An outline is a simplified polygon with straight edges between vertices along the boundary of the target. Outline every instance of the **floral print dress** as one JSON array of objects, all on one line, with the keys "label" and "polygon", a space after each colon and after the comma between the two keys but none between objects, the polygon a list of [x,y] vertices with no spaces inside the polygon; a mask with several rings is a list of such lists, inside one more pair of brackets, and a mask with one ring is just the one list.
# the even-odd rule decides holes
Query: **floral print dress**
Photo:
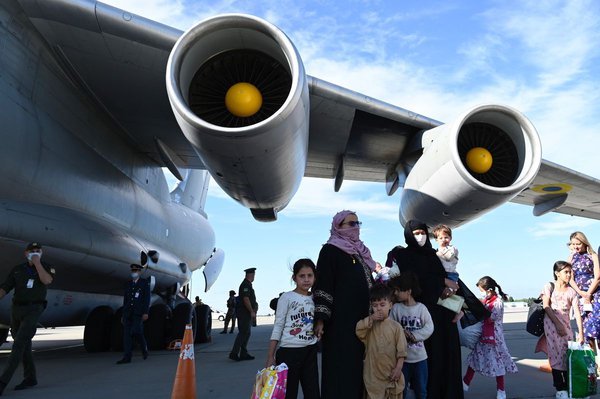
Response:
[{"label": "floral print dress", "polygon": [[484,376],[491,377],[504,376],[507,372],[516,373],[518,370],[516,365],[512,359],[505,342],[503,330],[503,319],[504,307],[503,302],[499,296],[492,305],[490,318],[494,323],[494,339],[495,343],[491,344],[480,341],[476,344],[472,352],[468,355],[467,362],[470,367],[479,373]]},{"label": "floral print dress", "polygon": [[556,316],[563,324],[567,330],[566,336],[560,336],[557,331],[555,326],[550,317],[544,317],[544,335],[540,338],[546,340],[546,351],[552,369],[566,371],[567,367],[566,354],[569,340],[573,340],[573,333],[571,328],[569,315],[572,306],[577,306],[578,296],[575,290],[569,287],[563,292],[559,292],[548,283],[544,286],[543,293],[544,296],[550,296],[550,307],[553,309]]},{"label": "floral print dress", "polygon": [[[574,253],[572,260],[573,278],[580,290],[587,291],[594,278],[594,266],[592,256],[587,253]],[[592,305],[592,311],[583,312],[583,303],[579,302],[579,306],[582,317],[584,335],[587,341],[598,338],[600,334],[600,295],[597,289],[592,295],[591,301]]]}]

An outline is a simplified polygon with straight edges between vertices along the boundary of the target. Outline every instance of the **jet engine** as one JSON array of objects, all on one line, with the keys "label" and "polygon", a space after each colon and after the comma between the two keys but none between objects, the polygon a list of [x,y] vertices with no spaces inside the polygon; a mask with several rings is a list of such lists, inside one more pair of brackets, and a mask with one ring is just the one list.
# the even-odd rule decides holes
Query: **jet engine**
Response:
[{"label": "jet engine", "polygon": [[530,121],[517,110],[501,105],[480,105],[466,112],[450,124],[442,125],[424,132],[422,138],[423,153],[407,176],[401,198],[399,218],[402,225],[412,219],[422,220],[431,226],[442,223],[455,227],[474,219],[480,215],[510,200],[527,187],[535,177],[541,165],[541,143],[536,130]]},{"label": "jet engine", "polygon": [[308,147],[309,99],[308,85],[302,61],[295,47],[286,35],[272,24],[250,15],[229,14],[208,19],[197,24],[183,34],[173,48],[168,61],[166,75],[167,93],[176,118],[186,137],[194,147],[207,169],[222,189],[234,199],[250,209],[256,220],[275,220],[278,212],[287,205],[297,190],[305,171]]}]

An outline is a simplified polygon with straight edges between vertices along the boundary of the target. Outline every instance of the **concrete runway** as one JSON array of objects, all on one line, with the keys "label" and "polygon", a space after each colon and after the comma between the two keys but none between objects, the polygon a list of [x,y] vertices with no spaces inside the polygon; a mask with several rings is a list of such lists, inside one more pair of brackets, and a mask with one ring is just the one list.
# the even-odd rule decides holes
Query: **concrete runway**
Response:
[{"label": "concrete runway", "polygon": [[[40,329],[34,339],[34,346],[39,385],[31,389],[20,391],[12,390],[22,379],[22,368],[18,369],[3,396],[19,398],[37,397],[47,399],[82,398],[114,398],[170,398],[178,361],[178,351],[153,351],[145,362],[138,353],[130,364],[116,365],[115,361],[121,358],[121,354],[116,352],[89,354],[82,347],[83,327],[78,327],[51,329]],[[259,317],[258,326],[253,328],[248,350],[257,358],[252,361],[233,362],[227,358],[236,334],[218,334],[224,324],[214,320],[213,338],[211,343],[195,345],[197,397],[215,399],[246,399],[250,397],[254,375],[264,365],[272,324],[272,317]],[[538,367],[545,362],[544,354],[533,354],[536,339],[524,330],[525,312],[505,312],[504,326],[506,341],[512,356],[519,368],[519,372],[506,377],[507,398],[554,398],[555,392],[550,374],[539,371]],[[476,375],[465,398],[495,398],[495,379]],[[3,345],[0,351],[0,367],[3,367],[10,348],[10,342]],[[468,349],[463,349],[463,360],[468,353]]]}]

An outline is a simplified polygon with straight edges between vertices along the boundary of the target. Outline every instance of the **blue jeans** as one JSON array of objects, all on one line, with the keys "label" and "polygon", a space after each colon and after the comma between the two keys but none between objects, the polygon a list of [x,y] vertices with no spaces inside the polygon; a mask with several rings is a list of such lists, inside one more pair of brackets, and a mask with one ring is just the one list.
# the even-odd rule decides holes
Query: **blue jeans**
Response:
[{"label": "blue jeans", "polygon": [[402,371],[405,379],[406,387],[410,382],[410,387],[414,392],[417,399],[427,399],[427,394],[428,374],[427,359],[419,362],[413,363],[409,363],[405,362]]},{"label": "blue jeans", "polygon": [[460,275],[456,272],[447,272],[447,278],[455,282],[458,282],[459,276]]}]

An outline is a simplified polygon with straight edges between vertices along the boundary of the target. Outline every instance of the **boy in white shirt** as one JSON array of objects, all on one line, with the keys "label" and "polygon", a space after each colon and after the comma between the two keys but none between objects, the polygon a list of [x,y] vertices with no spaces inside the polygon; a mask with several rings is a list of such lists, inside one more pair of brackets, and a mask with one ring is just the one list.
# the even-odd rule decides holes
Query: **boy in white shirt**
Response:
[{"label": "boy in white shirt", "polygon": [[393,290],[395,300],[399,302],[393,305],[390,318],[397,321],[403,327],[408,345],[407,355],[402,369],[406,383],[414,392],[417,399],[425,399],[427,395],[428,374],[427,357],[424,341],[430,337],[433,332],[434,328],[430,313],[422,303],[416,302],[413,296],[418,296],[421,292],[416,276],[410,272],[406,272],[389,280],[388,286]]}]

